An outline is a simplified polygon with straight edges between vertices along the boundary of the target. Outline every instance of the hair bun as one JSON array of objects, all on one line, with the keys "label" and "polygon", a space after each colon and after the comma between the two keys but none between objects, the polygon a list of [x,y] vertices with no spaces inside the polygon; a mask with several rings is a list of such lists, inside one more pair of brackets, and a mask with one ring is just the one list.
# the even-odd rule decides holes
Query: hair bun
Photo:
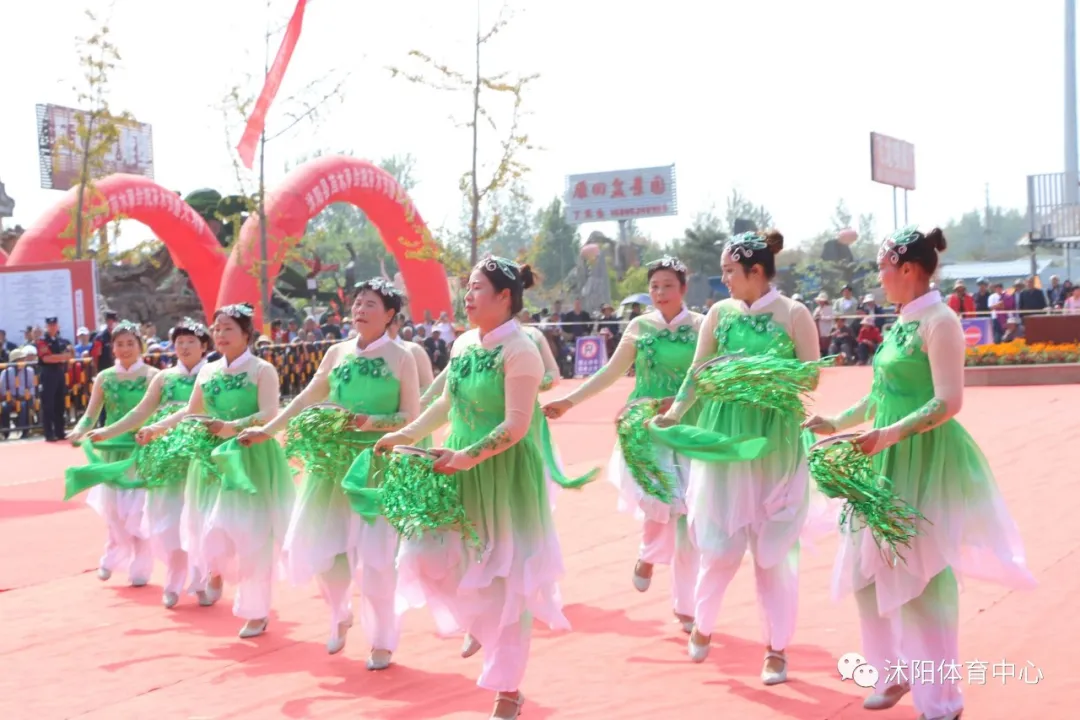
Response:
[{"label": "hair bun", "polygon": [[930,246],[940,253],[945,251],[947,248],[947,242],[943,232],[939,227],[935,227],[927,233],[925,237]]},{"label": "hair bun", "polygon": [[784,237],[777,229],[770,229],[764,233],[766,245],[774,256],[775,255],[782,251],[784,246]]},{"label": "hair bun", "polygon": [[535,284],[535,276],[529,264],[521,264],[519,272],[522,283],[523,289],[531,289]]}]

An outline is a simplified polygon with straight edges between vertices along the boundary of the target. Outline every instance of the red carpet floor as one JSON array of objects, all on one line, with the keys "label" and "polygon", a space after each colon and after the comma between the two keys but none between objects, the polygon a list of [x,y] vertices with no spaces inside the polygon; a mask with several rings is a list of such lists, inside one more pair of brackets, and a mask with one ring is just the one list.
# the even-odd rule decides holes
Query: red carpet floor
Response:
[{"label": "red carpet floor", "polygon": [[[93,576],[104,533],[98,518],[80,502],[61,502],[61,471],[81,455],[68,446],[0,442],[0,718],[91,718],[109,720],[244,718],[369,718],[374,720],[485,717],[492,697],[474,685],[481,659],[460,660],[458,639],[438,639],[425,612],[409,613],[396,665],[381,674],[363,670],[367,649],[357,628],[341,656],[326,655],[327,613],[314,587],[294,589],[279,583],[269,634],[253,641],[238,641],[228,600],[205,610],[186,597],[173,612],[160,608],[160,586],[132,590],[119,577],[103,584]],[[757,681],[762,652],[751,568],[745,566],[728,592],[712,654],[702,666],[686,659],[685,637],[671,620],[667,570],[659,567],[651,591],[640,595],[629,583],[639,534],[634,519],[615,513],[615,491],[604,481],[579,492],[561,494],[557,513],[567,568],[563,591],[573,633],[557,634],[537,629],[524,690],[528,698],[523,718],[763,718],[915,718],[909,699],[893,710],[870,715],[860,707],[864,691],[839,678],[835,664],[841,654],[860,649],[854,601],[832,602],[828,591],[835,541],[802,556],[800,626],[790,654],[790,683],[768,690]],[[1076,600],[1080,584],[1080,488],[1080,386],[969,389],[961,419],[987,452],[1023,536],[1039,588],[1025,593],[974,583],[962,593],[961,644],[964,661],[998,664],[998,678],[988,669],[985,684],[965,684],[968,719],[1068,718],[1080,702],[1080,684],[1067,657],[1080,634]],[[560,452],[573,471],[606,462],[613,442],[612,420],[631,384],[623,379],[616,387],[553,425]],[[869,389],[869,373],[860,367],[830,370],[817,396],[826,413],[843,408]]]}]

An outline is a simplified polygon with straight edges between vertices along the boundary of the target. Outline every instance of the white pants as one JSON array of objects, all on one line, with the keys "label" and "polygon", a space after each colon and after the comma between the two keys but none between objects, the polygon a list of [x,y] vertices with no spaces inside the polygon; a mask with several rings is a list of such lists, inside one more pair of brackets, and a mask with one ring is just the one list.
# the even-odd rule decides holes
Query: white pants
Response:
[{"label": "white pants", "polygon": [[[798,571],[799,547],[796,543],[777,564],[768,568],[760,567],[755,556],[754,567],[758,599],[763,618],[763,641],[771,648],[778,651],[785,649],[793,636],[796,622],[798,599]],[[713,632],[726,589],[738,570],[748,547],[757,547],[756,534],[751,528],[742,528],[723,542],[718,552],[701,552],[700,565],[695,591],[696,605],[694,614],[696,627],[700,634],[710,636]]]},{"label": "white pants", "polygon": [[[526,612],[516,623],[504,626],[500,629],[494,642],[487,642],[482,646],[483,658],[483,666],[477,685],[482,688],[496,692],[516,692],[523,682],[530,651],[532,627],[532,616]],[[498,615],[493,618],[480,618],[480,622],[498,621]],[[479,634],[470,630],[470,634],[475,637]]]},{"label": "white pants", "polygon": [[233,606],[233,615],[246,620],[259,620],[269,617],[271,605],[275,548],[273,542],[267,541],[259,551],[248,555],[237,557],[239,579]]},{"label": "white pants", "polygon": [[948,716],[962,709],[963,703],[959,678],[951,680],[943,669],[954,663],[958,674],[963,675],[963,664],[959,659],[958,634],[958,591],[956,579],[949,568],[931,579],[921,595],[905,604],[893,617],[882,617],[878,614],[875,584],[855,593],[861,624],[863,655],[870,666],[878,669],[879,678],[875,691],[881,693],[890,685],[910,682],[914,708],[928,718]]},{"label": "white pants", "polygon": [[694,594],[699,570],[699,557],[689,535],[687,519],[685,515],[673,516],[666,523],[647,519],[643,521],[642,538],[639,554],[640,561],[652,564],[670,564],[672,568],[672,589],[674,612],[680,615],[693,617],[695,610]]},{"label": "white pants", "polygon": [[170,552],[165,559],[166,573],[164,591],[179,594],[183,592],[188,572],[188,560],[187,553],[181,549]]},{"label": "white pants", "polygon": [[[362,630],[371,648],[393,652],[397,650],[401,632],[401,618],[395,607],[397,578],[396,567],[392,562],[388,567],[378,569],[365,565],[359,570],[360,608],[360,619]],[[320,576],[320,586],[327,601],[331,608],[333,625],[332,634],[336,634],[337,623],[351,616],[350,588],[352,575],[346,555],[338,555],[331,570]]]},{"label": "white pants", "polygon": [[103,553],[99,561],[99,566],[111,571],[126,560],[129,562],[127,570],[130,581],[149,581],[153,566],[153,557],[150,546],[147,540],[130,534],[110,522]]}]

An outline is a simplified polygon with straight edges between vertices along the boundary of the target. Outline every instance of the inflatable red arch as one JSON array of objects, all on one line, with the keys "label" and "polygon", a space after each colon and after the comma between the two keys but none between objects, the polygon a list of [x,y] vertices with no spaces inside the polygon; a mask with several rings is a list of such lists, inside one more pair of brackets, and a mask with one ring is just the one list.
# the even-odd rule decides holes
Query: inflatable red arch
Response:
[{"label": "inflatable red arch", "polygon": [[8,260],[8,256],[6,252],[2,249],[0,249],[0,268],[6,265]]},{"label": "inflatable red arch", "polygon": [[[142,176],[115,173],[95,183],[97,191],[89,203],[90,211],[86,214],[93,232],[117,217],[129,218],[146,224],[166,246],[175,265],[186,271],[208,318],[212,316],[226,259],[225,252],[204,219],[175,193]],[[74,245],[74,233],[70,232],[73,210],[76,206],[78,188],[73,188],[55,205],[38,218],[17,241],[8,260],[10,266],[65,261],[64,250]]]},{"label": "inflatable red arch", "polygon": [[[439,257],[439,249],[408,195],[393,176],[370,162],[342,156],[326,156],[311,161],[295,169],[267,197],[265,211],[268,224],[268,277],[272,284],[280,271],[284,254],[303,237],[308,221],[332,203],[347,202],[363,210],[378,230],[387,248],[395,257],[406,286],[411,314],[420,318],[426,310],[437,316],[440,312],[452,310],[448,281]],[[258,273],[260,254],[259,219],[253,214],[246,221],[228,259],[222,278],[218,306],[241,302],[251,302],[256,305],[256,328],[261,326]]]}]

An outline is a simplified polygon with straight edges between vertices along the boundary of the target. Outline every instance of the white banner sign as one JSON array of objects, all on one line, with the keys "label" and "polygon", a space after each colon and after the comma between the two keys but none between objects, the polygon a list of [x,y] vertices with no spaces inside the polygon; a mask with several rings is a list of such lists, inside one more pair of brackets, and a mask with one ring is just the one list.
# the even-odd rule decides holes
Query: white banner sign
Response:
[{"label": "white banner sign", "polygon": [[567,177],[565,200],[567,220],[574,224],[673,215],[677,214],[677,205],[675,165],[573,175]]}]

